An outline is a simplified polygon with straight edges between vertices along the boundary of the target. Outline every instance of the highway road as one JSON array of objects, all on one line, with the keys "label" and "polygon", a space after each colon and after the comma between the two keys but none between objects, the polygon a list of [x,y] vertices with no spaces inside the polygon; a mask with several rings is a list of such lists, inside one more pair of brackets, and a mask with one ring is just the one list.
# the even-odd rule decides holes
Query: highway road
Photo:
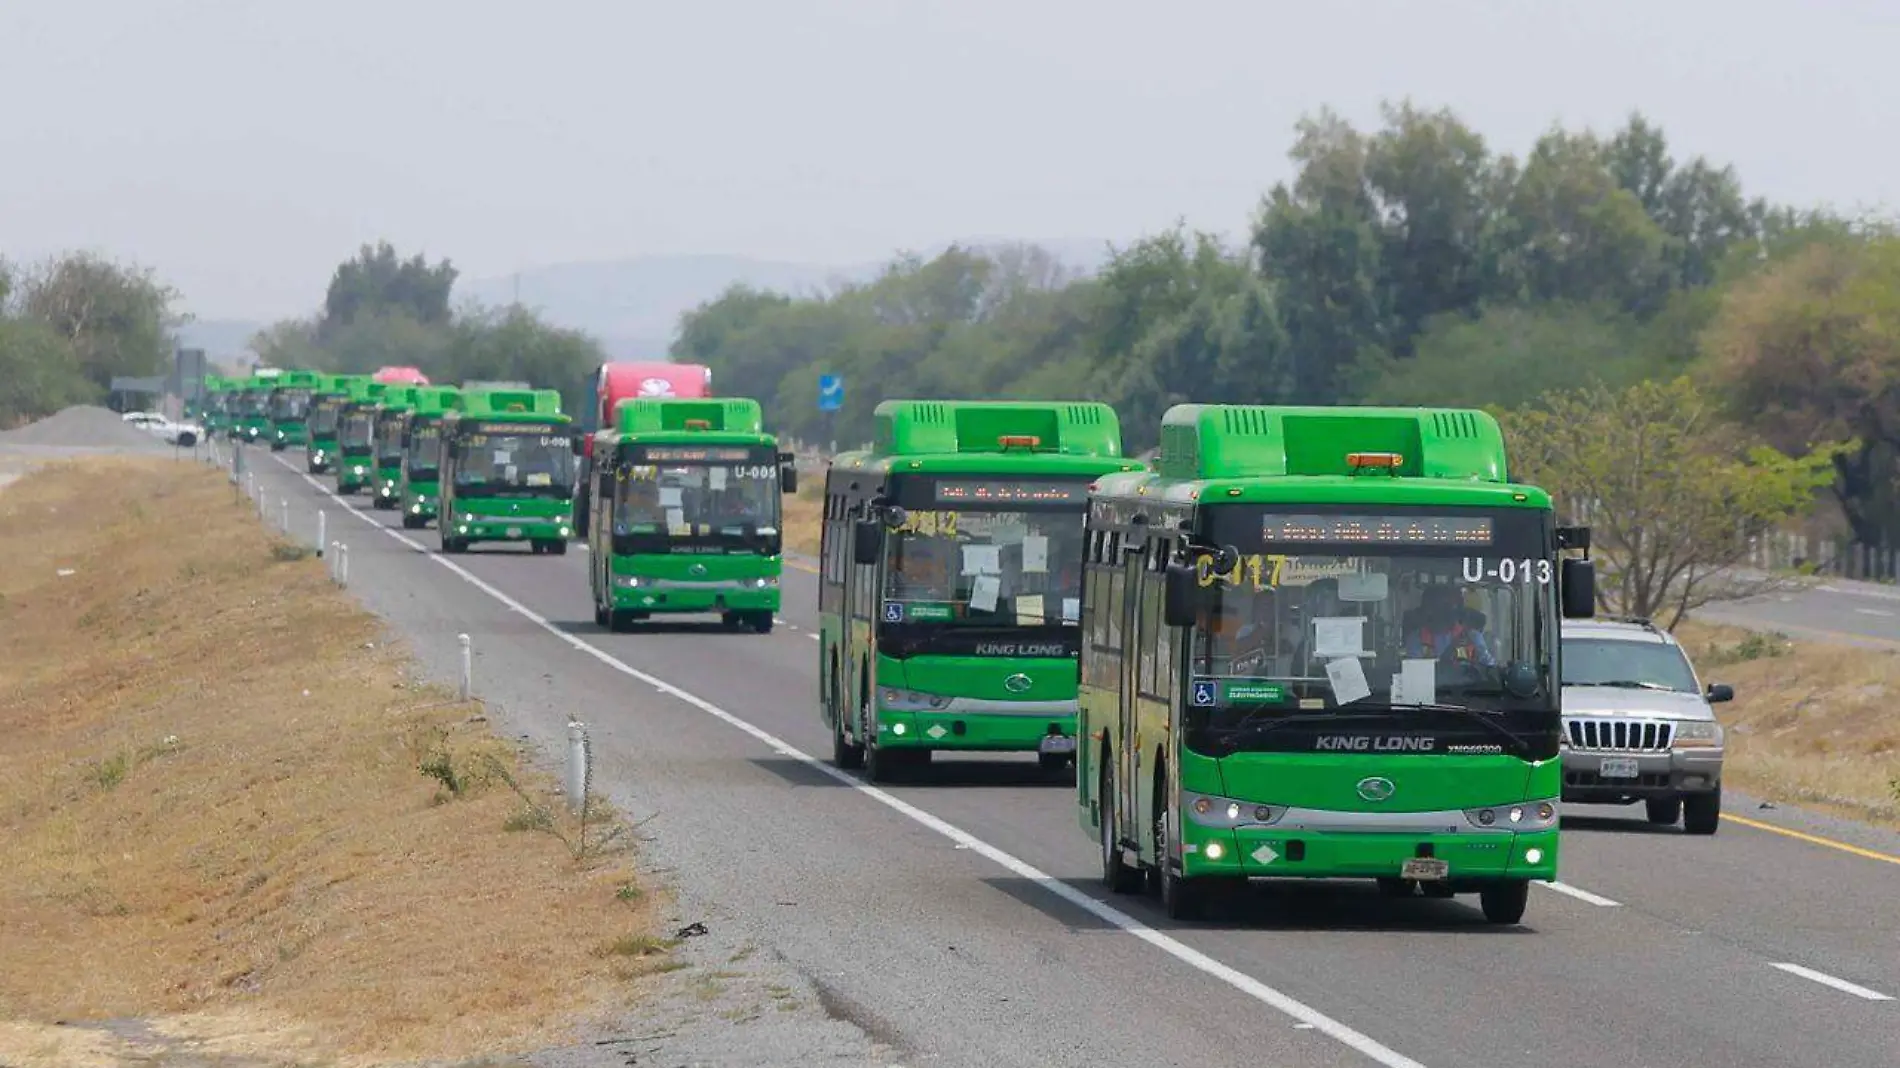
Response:
[{"label": "highway road", "polygon": [[1900,648],[1900,588],[1846,579],[1829,578],[1806,581],[1803,588],[1706,606],[1693,613],[1696,618],[1715,623],[1729,623],[1760,629],[1776,629],[1794,638],[1829,641],[1883,649]]},{"label": "highway road", "polygon": [[[907,1053],[903,1064],[1049,1065],[1520,1066],[1893,1068],[1900,1053],[1900,836],[1731,795],[1721,833],[1707,839],[1651,830],[1632,809],[1573,807],[1566,812],[1562,884],[1537,890],[1521,927],[1488,926],[1472,901],[1389,901],[1356,884],[1273,886],[1205,924],[1173,925],[1149,900],[1108,895],[1099,883],[1097,847],[1076,825],[1072,785],[1024,760],[941,760],[914,783],[878,789],[828,767],[829,737],[816,712],[816,580],[803,560],[787,571],[781,625],[767,636],[686,624],[615,635],[593,625],[582,546],[559,558],[498,546],[443,558],[434,531],[402,532],[395,515],[333,498],[291,464],[251,453],[269,493],[292,501],[294,528],[309,537],[321,506],[332,538],[349,541],[351,589],[404,634],[432,676],[455,678],[458,631],[472,635],[477,691],[499,709],[503,726],[557,752],[570,711],[591,724],[600,785],[629,812],[654,815],[645,850],[713,924],[743,925],[822,987],[839,1012]],[[1840,609],[1803,617],[1845,625]]]}]

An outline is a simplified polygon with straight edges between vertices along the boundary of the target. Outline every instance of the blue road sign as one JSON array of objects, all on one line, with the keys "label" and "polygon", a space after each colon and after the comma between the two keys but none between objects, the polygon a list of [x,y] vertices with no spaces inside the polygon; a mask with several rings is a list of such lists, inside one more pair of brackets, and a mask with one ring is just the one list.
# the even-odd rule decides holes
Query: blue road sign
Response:
[{"label": "blue road sign", "polygon": [[1215,706],[1217,689],[1215,681],[1194,681],[1192,691],[1192,704],[1197,707]]},{"label": "blue road sign", "polygon": [[841,409],[844,397],[844,380],[842,375],[826,374],[819,377],[818,409],[822,411],[835,411]]}]

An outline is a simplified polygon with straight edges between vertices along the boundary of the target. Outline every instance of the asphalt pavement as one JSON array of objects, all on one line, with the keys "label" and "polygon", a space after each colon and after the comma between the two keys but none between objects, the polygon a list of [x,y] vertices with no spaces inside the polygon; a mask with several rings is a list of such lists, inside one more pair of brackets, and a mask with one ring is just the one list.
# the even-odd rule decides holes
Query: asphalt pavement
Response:
[{"label": "asphalt pavement", "polygon": [[[405,635],[431,676],[456,678],[459,632],[471,635],[476,690],[499,711],[504,728],[559,754],[570,712],[591,726],[598,784],[645,825],[648,858],[678,890],[682,907],[764,942],[819,989],[832,1009],[912,1064],[1052,1065],[1521,1066],[1893,1068],[1900,1046],[1900,835],[1731,795],[1721,833],[1705,839],[1648,827],[1637,809],[1572,805],[1566,812],[1560,885],[1538,887],[1522,926],[1488,926],[1472,899],[1391,901],[1358,884],[1273,885],[1204,924],[1175,925],[1147,899],[1108,895],[1099,883],[1097,845],[1077,826],[1071,779],[1040,772],[1032,758],[940,759],[914,783],[877,789],[833,768],[816,701],[816,587],[809,560],[788,564],[779,627],[770,635],[725,633],[709,623],[661,625],[615,635],[592,623],[584,546],[552,558],[501,545],[444,558],[434,531],[402,532],[397,516],[331,497],[286,454],[273,464],[255,449],[250,456],[270,495],[291,500],[293,529],[308,539],[323,508],[330,538],[349,541],[351,588]],[[1808,609],[1803,598],[1851,595],[1813,590],[1765,610],[1842,626],[1843,610]],[[1852,593],[1853,604],[1886,605],[1900,625],[1900,594]]]}]

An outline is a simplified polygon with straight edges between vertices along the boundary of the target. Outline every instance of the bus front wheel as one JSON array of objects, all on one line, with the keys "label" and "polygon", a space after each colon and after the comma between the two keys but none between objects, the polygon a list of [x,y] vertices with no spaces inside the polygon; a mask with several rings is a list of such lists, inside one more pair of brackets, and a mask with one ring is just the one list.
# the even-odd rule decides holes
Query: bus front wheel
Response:
[{"label": "bus front wheel", "polygon": [[1200,883],[1186,878],[1184,873],[1176,872],[1173,865],[1174,847],[1170,829],[1173,822],[1170,811],[1163,809],[1157,814],[1154,836],[1159,892],[1164,911],[1171,920],[1188,921],[1199,919],[1203,912],[1204,888]]},{"label": "bus front wheel", "polygon": [[1524,880],[1510,880],[1487,885],[1480,892],[1481,908],[1487,921],[1496,924],[1516,924],[1520,922],[1528,902],[1529,882]]}]

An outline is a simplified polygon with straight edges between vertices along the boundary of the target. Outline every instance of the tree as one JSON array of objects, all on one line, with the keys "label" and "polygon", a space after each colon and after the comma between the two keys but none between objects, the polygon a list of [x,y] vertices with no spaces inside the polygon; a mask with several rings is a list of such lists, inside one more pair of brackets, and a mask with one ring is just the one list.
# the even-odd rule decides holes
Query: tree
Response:
[{"label": "tree", "polygon": [[1746,573],[1751,538],[1806,511],[1829,480],[1836,446],[1822,446],[1793,457],[1766,445],[1754,445],[1734,424],[1724,421],[1717,402],[1684,376],[1667,382],[1645,382],[1620,390],[1596,387],[1547,395],[1540,408],[1498,413],[1506,432],[1515,480],[1544,487],[1562,502],[1583,501],[1596,555],[1600,558],[1599,599],[1607,610],[1662,620],[1673,629],[1688,612],[1708,603],[1754,595],[1773,587],[1775,581]]},{"label": "tree", "polygon": [[1601,385],[1621,388],[1644,378],[1651,362],[1643,347],[1641,326],[1612,309],[1552,303],[1539,305],[1491,307],[1475,320],[1461,315],[1443,315],[1433,319],[1416,344],[1415,356],[1408,360],[1386,359],[1364,365],[1355,392],[1372,402],[1397,405],[1522,407],[1549,393]]},{"label": "tree", "polygon": [[0,316],[0,430],[94,398],[100,391],[79,371],[79,364],[69,342],[47,324],[24,318]]},{"label": "tree", "polygon": [[318,323],[317,336],[324,342],[362,316],[400,312],[421,323],[445,326],[451,319],[450,297],[459,272],[445,259],[431,267],[420,254],[402,261],[388,241],[381,241],[376,246],[363,245],[358,255],[338,265],[326,293],[323,313]]},{"label": "tree", "polygon": [[1894,474],[1900,453],[1900,237],[1861,238],[1825,230],[1813,240],[1732,286],[1704,340],[1708,373],[1757,433],[1782,449],[1802,448],[1819,439],[1854,440],[1855,447],[1835,454],[1837,496],[1857,540],[1866,545],[1892,544],[1900,530],[1900,487]]},{"label": "tree", "polygon": [[158,280],[152,269],[114,263],[92,253],[77,253],[51,258],[18,279],[16,300],[20,314],[44,325],[65,341],[80,374],[103,393],[114,376],[148,376],[160,373],[174,355],[171,330],[183,320],[172,312],[178,293]]}]

